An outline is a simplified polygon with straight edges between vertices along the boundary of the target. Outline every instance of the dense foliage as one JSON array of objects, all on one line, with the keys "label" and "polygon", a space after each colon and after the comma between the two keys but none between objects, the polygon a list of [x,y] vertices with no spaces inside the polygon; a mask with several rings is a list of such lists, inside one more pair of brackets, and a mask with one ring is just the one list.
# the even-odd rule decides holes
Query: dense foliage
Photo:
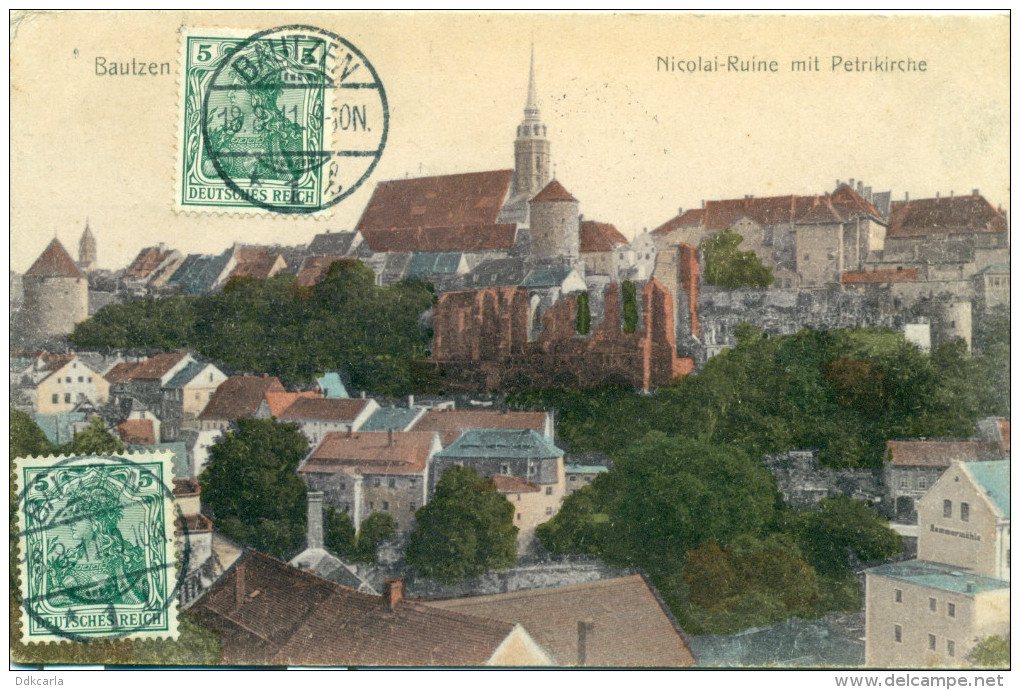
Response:
[{"label": "dense foliage", "polygon": [[211,461],[199,477],[203,504],[212,511],[216,529],[241,543],[263,552],[282,558],[288,557],[304,544],[306,521],[306,488],[296,469],[308,443],[295,424],[278,422],[274,419],[240,419],[237,432],[227,432],[210,450]]},{"label": "dense foliage", "polygon": [[636,329],[639,321],[637,293],[635,284],[632,281],[624,280],[621,286],[622,299],[623,333],[633,333]]},{"label": "dense foliage", "polygon": [[602,451],[612,456],[615,469],[567,498],[557,516],[537,529],[543,545],[553,552],[597,555],[613,564],[641,566],[648,572],[689,633],[725,633],[797,616],[814,617],[833,610],[854,611],[861,606],[861,591],[851,572],[857,563],[887,558],[901,551],[902,540],[864,503],[843,498],[823,500],[818,511],[798,511],[782,506],[761,455],[799,448],[819,448],[822,462],[831,467],[881,467],[886,439],[901,437],[964,437],[973,434],[976,416],[996,411],[981,400],[1002,400],[1009,389],[995,391],[974,372],[991,365],[988,352],[973,357],[955,341],[927,355],[890,330],[876,329],[818,332],[806,330],[792,336],[769,338],[756,328],[738,328],[738,346],[711,359],[700,373],[646,397],[625,389],[605,388],[582,392],[548,391],[517,394],[510,403],[557,408],[561,440],[573,451]]},{"label": "dense foliage", "polygon": [[9,426],[9,449],[11,458],[49,455],[54,453],[54,449],[45,434],[34,421],[30,415],[19,410],[12,409],[10,413]]},{"label": "dense foliage", "polygon": [[348,560],[369,563],[375,563],[378,548],[383,542],[391,538],[396,532],[396,521],[389,513],[373,512],[363,520],[360,529],[356,532],[350,515],[345,511],[339,511],[332,507],[328,507],[326,517],[326,530],[325,539],[327,547],[336,554]]},{"label": "dense foliage", "polygon": [[17,410],[11,410],[10,419],[9,450],[12,458],[16,457],[58,455],[87,455],[92,454],[105,455],[125,452],[125,447],[120,439],[107,431],[101,418],[95,417],[88,427],[75,434],[71,442],[61,445],[51,444],[45,434],[28,414]]},{"label": "dense foliage", "polygon": [[349,373],[353,386],[381,393],[399,395],[427,387],[412,362],[425,357],[431,334],[419,324],[419,316],[433,305],[432,289],[418,282],[401,283],[387,288],[376,287],[373,272],[356,260],[334,262],[325,278],[313,288],[297,288],[292,275],[282,275],[263,281],[246,278],[232,278],[220,292],[199,297],[170,297],[146,299],[107,307],[77,326],[70,340],[79,347],[193,349],[236,370],[275,374],[290,382],[309,381],[318,371],[336,369]]},{"label": "dense foliage", "polygon": [[969,655],[969,659],[975,666],[985,668],[1010,668],[1010,640],[1008,635],[1004,637],[997,635],[993,635],[980,640]]},{"label": "dense foliage", "polygon": [[728,289],[747,287],[763,288],[772,284],[773,278],[772,269],[764,265],[753,251],[740,251],[738,248],[744,238],[730,229],[726,230],[702,242],[699,248],[703,256],[705,268],[704,276],[706,283]]},{"label": "dense foliage", "polygon": [[587,292],[583,292],[578,295],[577,300],[576,331],[578,334],[587,335],[590,333],[591,321],[591,316],[589,300],[589,296]]},{"label": "dense foliage", "polygon": [[516,537],[519,529],[513,525],[514,507],[496,490],[493,481],[481,477],[473,468],[452,467],[443,474],[436,486],[435,493],[431,500],[415,514],[417,525],[411,535],[406,554],[407,564],[423,576],[433,578],[445,583],[453,583],[494,570],[504,570],[516,564]]}]

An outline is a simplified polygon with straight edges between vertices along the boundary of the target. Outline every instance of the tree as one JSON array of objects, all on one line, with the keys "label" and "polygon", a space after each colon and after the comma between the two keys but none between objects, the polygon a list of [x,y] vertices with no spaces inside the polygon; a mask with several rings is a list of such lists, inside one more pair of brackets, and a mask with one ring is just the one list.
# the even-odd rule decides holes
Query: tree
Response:
[{"label": "tree", "polygon": [[623,333],[633,333],[637,328],[639,318],[638,309],[636,287],[632,281],[626,280],[621,284],[622,301],[623,323]]},{"label": "tree", "polygon": [[743,237],[729,228],[711,238],[704,240],[699,247],[703,255],[705,266],[705,279],[708,284],[730,289],[745,287],[767,287],[773,283],[772,269],[764,265],[753,251],[739,251],[738,246],[743,242]]},{"label": "tree", "polygon": [[374,563],[378,546],[394,535],[396,531],[396,522],[390,514],[382,512],[373,512],[363,521],[358,531],[355,547],[351,556],[354,560],[369,563]]},{"label": "tree", "polygon": [[1010,668],[1010,643],[1009,636],[1005,637],[994,635],[980,640],[969,655],[969,659],[976,667],[991,668]]},{"label": "tree", "polygon": [[448,584],[491,571],[509,568],[516,563],[516,537],[518,529],[513,523],[514,508],[510,502],[497,492],[493,481],[481,478],[473,468],[453,467],[444,473],[437,484],[433,499],[416,513],[417,526],[411,535],[406,555],[407,563],[420,574]]},{"label": "tree", "polygon": [[11,410],[10,414],[9,437],[9,449],[11,458],[35,456],[44,456],[52,454],[54,449],[45,434],[38,426],[29,415],[19,410]]},{"label": "tree", "polygon": [[203,503],[212,510],[216,528],[242,543],[280,558],[285,558],[302,545],[305,534],[306,504],[306,487],[295,471],[308,443],[295,424],[278,422],[274,419],[242,419],[237,421],[238,431],[226,433],[223,439],[210,449],[210,462],[199,478],[202,489]]},{"label": "tree", "polygon": [[851,554],[860,561],[871,561],[890,557],[902,551],[902,537],[888,527],[888,521],[873,513],[863,501],[838,497],[823,499],[820,503],[820,510],[791,512],[786,517],[791,530],[807,559],[816,570],[827,575],[837,575],[849,572]]},{"label": "tree", "polygon": [[589,301],[589,296],[587,292],[583,292],[578,295],[577,300],[576,331],[578,334],[585,335],[590,334],[591,316]]},{"label": "tree", "polygon": [[355,548],[356,540],[356,534],[352,519],[347,511],[338,511],[331,505],[326,512],[325,538],[326,548],[341,556],[349,557]]},{"label": "tree", "polygon": [[62,447],[61,451],[66,454],[73,455],[107,455],[125,452],[125,447],[121,440],[108,432],[101,418],[95,417],[89,426],[84,430],[75,434],[71,443]]}]

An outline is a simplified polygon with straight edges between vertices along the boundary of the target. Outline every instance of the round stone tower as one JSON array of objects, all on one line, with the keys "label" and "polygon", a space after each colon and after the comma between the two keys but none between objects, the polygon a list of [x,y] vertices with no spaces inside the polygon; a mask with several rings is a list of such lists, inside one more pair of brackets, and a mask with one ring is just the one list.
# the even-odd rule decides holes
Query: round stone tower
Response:
[{"label": "round stone tower", "polygon": [[531,199],[530,204],[531,263],[537,265],[577,265],[580,260],[580,251],[579,202],[554,178],[544,189]]},{"label": "round stone tower", "polygon": [[88,317],[88,281],[59,240],[54,239],[35,262],[23,276],[24,306],[28,335],[31,339],[40,340],[69,335],[73,330],[74,326]]}]

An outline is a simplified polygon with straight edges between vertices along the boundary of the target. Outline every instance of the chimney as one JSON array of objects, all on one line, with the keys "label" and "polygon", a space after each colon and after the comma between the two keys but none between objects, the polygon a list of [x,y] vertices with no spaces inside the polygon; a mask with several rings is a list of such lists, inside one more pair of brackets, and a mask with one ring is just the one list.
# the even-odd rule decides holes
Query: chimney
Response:
[{"label": "chimney", "polygon": [[579,214],[578,220],[579,222],[583,222],[584,220],[584,216],[583,214]]},{"label": "chimney", "polygon": [[402,578],[387,578],[384,583],[384,598],[390,610],[395,608],[398,603],[403,600],[403,596],[404,582]]},{"label": "chimney", "polygon": [[854,188],[855,179],[853,178],[849,178],[848,186],[852,189],[853,188]]},{"label": "chimney", "polygon": [[366,391],[362,390],[361,393],[361,399],[366,399]]},{"label": "chimney", "polygon": [[246,597],[245,568],[245,564],[241,563],[235,570],[235,610],[240,608],[244,602]]},{"label": "chimney", "polygon": [[387,446],[392,446],[393,444],[393,431],[391,427],[389,430],[388,428],[388,439]]},{"label": "chimney", "polygon": [[972,196],[979,196],[979,190],[978,188],[974,188],[972,191]]},{"label": "chimney", "polygon": [[324,545],[323,524],[323,500],[324,494],[320,491],[307,491],[307,524],[306,545],[308,549],[322,549]]},{"label": "chimney", "polygon": [[954,190],[951,190],[950,195],[950,197],[953,197],[954,195]]},{"label": "chimney", "polygon": [[939,199],[940,197],[940,193],[938,190],[936,193],[936,199]]},{"label": "chimney", "polygon": [[684,215],[683,214],[683,207],[679,207],[678,210],[678,216]]},{"label": "chimney", "polygon": [[407,397],[408,409],[413,408],[415,399],[413,394],[409,394]]},{"label": "chimney", "polygon": [[909,192],[905,192],[905,201],[909,202]]},{"label": "chimney", "polygon": [[705,201],[703,198],[701,201],[701,207],[703,211],[705,208]]},{"label": "chimney", "polygon": [[579,620],[577,623],[578,646],[577,659],[577,666],[585,666],[587,661],[587,647],[588,639],[594,628],[594,622],[590,620]]}]

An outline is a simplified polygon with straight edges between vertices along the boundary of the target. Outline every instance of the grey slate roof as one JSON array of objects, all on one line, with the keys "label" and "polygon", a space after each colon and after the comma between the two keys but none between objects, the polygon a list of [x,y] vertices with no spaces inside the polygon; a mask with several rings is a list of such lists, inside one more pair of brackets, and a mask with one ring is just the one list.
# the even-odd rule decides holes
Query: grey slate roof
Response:
[{"label": "grey slate roof", "polygon": [[435,457],[450,458],[512,458],[545,459],[558,458],[564,456],[564,451],[559,448],[545,435],[531,429],[524,430],[504,429],[468,429],[448,447],[437,453]]},{"label": "grey slate roof", "polygon": [[413,406],[409,408],[403,407],[381,407],[361,426],[360,431],[406,431],[414,421],[424,414],[426,408]]},{"label": "grey slate roof", "polygon": [[555,287],[559,286],[563,283],[573,270],[571,267],[563,266],[548,267],[536,268],[528,274],[521,284],[524,287]]},{"label": "grey slate roof", "polygon": [[166,385],[167,388],[179,388],[188,384],[194,377],[198,375],[207,364],[206,362],[192,362],[174,376]]},{"label": "grey slate roof", "polygon": [[505,258],[482,262],[462,278],[460,282],[464,289],[478,289],[492,287],[507,287],[520,285],[526,274],[524,262],[521,258]]},{"label": "grey slate roof", "polygon": [[354,244],[357,233],[352,231],[347,232],[327,233],[322,233],[315,236],[308,248],[309,253],[316,256],[323,255],[350,255]]},{"label": "grey slate roof", "polygon": [[381,285],[386,286],[392,285],[398,282],[404,278],[405,272],[412,255],[411,253],[387,253],[386,260],[380,276],[380,281]]},{"label": "grey slate roof", "polygon": [[849,667],[862,666],[864,662],[864,646],[833,631],[823,621],[806,621],[795,617],[767,628],[753,628],[734,635],[709,635],[689,637],[689,645],[700,667],[808,667],[813,666],[836,667]]},{"label": "grey slate roof", "polygon": [[198,295],[211,291],[217,279],[225,268],[232,254],[232,250],[227,250],[219,255],[202,255],[194,254],[188,255],[172,276],[168,279],[167,284],[173,286],[179,286],[183,294],[190,295]]},{"label": "grey slate roof", "polygon": [[405,279],[421,279],[426,280],[436,274],[450,274],[456,272],[462,256],[460,252],[414,252],[410,258],[404,275]]}]

